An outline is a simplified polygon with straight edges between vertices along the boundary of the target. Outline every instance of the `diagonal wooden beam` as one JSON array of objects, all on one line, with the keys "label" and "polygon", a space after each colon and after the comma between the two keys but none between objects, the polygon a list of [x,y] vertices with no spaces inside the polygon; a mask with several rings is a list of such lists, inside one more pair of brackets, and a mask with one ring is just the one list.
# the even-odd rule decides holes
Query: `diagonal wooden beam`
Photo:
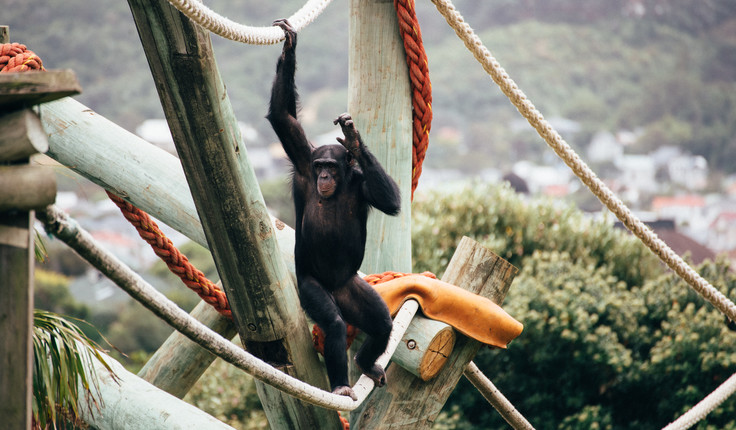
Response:
[{"label": "diagonal wooden beam", "polygon": [[[195,25],[165,1],[129,0],[133,15],[196,206],[241,338],[250,352],[282,368],[288,373],[315,386],[326,386],[324,371],[311,345],[311,339],[304,316],[300,309],[295,286],[281,258],[264,202],[217,68],[208,33]],[[257,388],[272,428],[303,428],[338,427],[337,413],[305,404],[266,385],[259,384]]]},{"label": "diagonal wooden beam", "polygon": [[[391,366],[387,372],[387,386],[377,391],[365,402],[360,414],[352,417],[351,424],[362,430],[373,429],[396,429],[417,430],[430,428],[468,365],[480,348],[480,343],[458,333],[454,349],[445,366],[434,379],[425,382],[398,366]],[[463,237],[443,277],[443,281],[462,286],[472,292],[488,298],[500,305],[503,301],[518,270],[514,266],[468,237]]]}]

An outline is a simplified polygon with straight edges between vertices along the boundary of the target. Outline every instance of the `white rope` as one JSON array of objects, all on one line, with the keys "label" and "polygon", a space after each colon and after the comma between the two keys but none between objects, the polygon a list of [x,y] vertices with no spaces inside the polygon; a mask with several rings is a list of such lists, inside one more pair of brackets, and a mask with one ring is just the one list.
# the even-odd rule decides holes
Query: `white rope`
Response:
[{"label": "white rope", "polygon": [[479,369],[475,363],[471,361],[466,367],[464,371],[464,375],[479,391],[484,397],[515,430],[534,430],[534,428],[525,418],[513,405]]},{"label": "white rope", "polygon": [[[261,45],[274,44],[284,40],[284,31],[278,27],[257,27],[242,25],[220,15],[197,0],[168,0],[170,4],[192,20],[207,30],[224,38],[243,43]],[[295,31],[299,32],[310,23],[324,10],[331,0],[308,0],[302,8],[288,18]]]},{"label": "white rope", "polygon": [[527,121],[536,129],[538,133],[555,152],[606,207],[655,254],[690,285],[693,289],[709,301],[732,321],[736,320],[736,305],[704,279],[628,209],[579,157],[546,120],[501,66],[455,8],[450,0],[432,0],[436,7],[486,71]]},{"label": "white rope", "polygon": [[[696,291],[732,321],[736,320],[736,305],[704,279],[628,209],[579,157],[546,120],[506,72],[455,8],[450,0],[432,0],[439,11],[498,86],[522,115],[554,151],[609,210],[656,255],[691,286]],[[719,403],[734,393],[735,378],[731,377],[723,386],[731,389],[720,390],[716,398]],[[718,405],[706,402],[707,398],[702,403],[706,403],[707,407],[698,408],[698,421]]]},{"label": "white rope", "polygon": [[[106,250],[85,230],[81,227],[62,210],[53,205],[36,214],[44,223],[45,230],[63,241],[135,299],[158,316],[175,329],[210,352],[250,374],[255,378],[297,398],[321,407],[336,410],[351,411],[357,408],[366,398],[374,386],[373,380],[362,374],[354,388],[358,400],[354,401],[349,397],[335,394],[319,389],[274,368],[270,365],[237,346],[191,316],[148,283],[135,272]],[[394,318],[394,325],[386,352],[376,361],[384,368],[397,347],[418,307],[418,302],[408,299]]]},{"label": "white rope", "polygon": [[704,418],[712,411],[732,395],[736,392],[736,374],[734,374],[709,395],[686,413],[675,421],[666,426],[663,430],[683,430],[688,429]]}]

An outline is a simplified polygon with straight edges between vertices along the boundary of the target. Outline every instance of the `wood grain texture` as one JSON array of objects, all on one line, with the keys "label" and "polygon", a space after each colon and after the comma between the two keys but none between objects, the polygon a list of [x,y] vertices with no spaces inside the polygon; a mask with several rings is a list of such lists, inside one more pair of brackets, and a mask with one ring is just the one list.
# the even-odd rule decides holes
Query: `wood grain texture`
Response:
[{"label": "wood grain texture", "polygon": [[56,177],[52,169],[44,166],[33,166],[25,164],[0,165],[0,211],[15,210],[27,210],[42,209],[55,202],[56,194]]},{"label": "wood grain texture", "polygon": [[[217,357],[177,331],[174,331],[148,361],[139,372],[138,376],[159,388],[179,398],[183,398],[215,359]],[[191,316],[227,339],[232,339],[237,332],[232,320],[219,314],[214,308],[202,300],[191,312]]]},{"label": "wood grain texture", "polygon": [[72,70],[49,70],[44,72],[32,71],[34,72],[4,73],[0,74],[0,110],[8,111],[51,101],[81,93],[81,88],[75,74]]},{"label": "wood grain texture", "polygon": [[412,114],[408,70],[394,6],[392,1],[362,0],[350,0],[349,80],[348,108],[365,144],[376,156],[383,167],[398,184],[402,198],[401,213],[396,217],[390,217],[378,211],[372,211],[368,224],[368,236],[365,257],[361,270],[366,273],[380,273],[388,271],[410,272],[412,267],[411,258],[411,210],[412,132],[411,128]]},{"label": "wood grain texture", "polygon": [[[434,379],[425,382],[398,366],[391,366],[387,372],[387,386],[373,393],[358,416],[353,416],[351,421],[355,427],[362,430],[371,429],[427,429],[431,427],[453,389],[462,375],[465,368],[475,355],[481,344],[458,333],[455,347],[444,367]],[[460,286],[500,304],[518,270],[512,265],[471,239],[464,237],[461,241],[447,268],[442,280]]]},{"label": "wood grain texture", "polygon": [[[33,242],[31,238],[32,224],[32,214],[28,212],[0,213],[0,273],[3,277],[0,281],[0,334],[0,399],[0,415],[3,427],[10,429],[29,429],[31,424],[32,368],[33,359],[32,352],[33,302],[32,274]],[[2,244],[3,228],[11,229],[15,232],[24,232],[22,241],[13,240],[15,245]]]},{"label": "wood grain texture", "polygon": [[454,348],[455,338],[455,333],[453,328],[442,322],[429,319],[417,315],[412,320],[399,346],[392,357],[392,361],[398,364],[409,372],[425,381],[432,379],[441,369]]},{"label": "wood grain texture", "polygon": [[[250,352],[278,365],[286,372],[314,386],[326,387],[325,371],[312,347],[310,333],[300,308],[295,285],[282,260],[264,201],[217,67],[208,33],[188,20],[165,1],[128,0],[159,94],[206,237],[222,280],[240,337]],[[271,387],[259,383],[260,397],[272,428],[313,428],[339,422],[335,412],[305,404]]]},{"label": "wood grain texture", "polygon": [[40,120],[37,114],[29,109],[21,109],[0,116],[0,149],[0,161],[6,162],[27,159],[32,155],[38,153],[45,153],[48,149],[48,141]]}]

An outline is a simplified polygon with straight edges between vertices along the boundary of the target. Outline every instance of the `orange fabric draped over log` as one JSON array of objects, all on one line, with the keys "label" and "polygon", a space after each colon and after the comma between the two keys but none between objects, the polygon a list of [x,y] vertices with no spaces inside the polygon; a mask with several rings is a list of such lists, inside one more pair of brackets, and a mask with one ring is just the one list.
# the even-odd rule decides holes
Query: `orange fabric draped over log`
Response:
[{"label": "orange fabric draped over log", "polygon": [[420,275],[409,275],[374,285],[374,287],[385,300],[393,316],[407,299],[413,299],[418,302],[423,312],[428,318],[441,321],[453,327],[461,333],[485,344],[504,348],[523,331],[523,325],[508,314],[499,306],[490,300],[448,283]]}]

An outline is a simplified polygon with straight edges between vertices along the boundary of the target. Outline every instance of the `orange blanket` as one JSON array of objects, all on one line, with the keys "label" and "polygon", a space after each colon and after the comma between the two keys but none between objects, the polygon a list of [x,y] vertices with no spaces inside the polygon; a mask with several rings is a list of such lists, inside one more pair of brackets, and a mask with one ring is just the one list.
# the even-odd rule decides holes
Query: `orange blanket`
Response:
[{"label": "orange blanket", "polygon": [[429,318],[447,323],[463,334],[488,345],[504,348],[522,332],[523,325],[505,312],[502,308],[486,298],[477,295],[454,285],[435,279],[420,275],[410,275],[373,285],[386,302],[392,315],[395,315],[406,300],[413,299],[418,302],[424,314]]}]

